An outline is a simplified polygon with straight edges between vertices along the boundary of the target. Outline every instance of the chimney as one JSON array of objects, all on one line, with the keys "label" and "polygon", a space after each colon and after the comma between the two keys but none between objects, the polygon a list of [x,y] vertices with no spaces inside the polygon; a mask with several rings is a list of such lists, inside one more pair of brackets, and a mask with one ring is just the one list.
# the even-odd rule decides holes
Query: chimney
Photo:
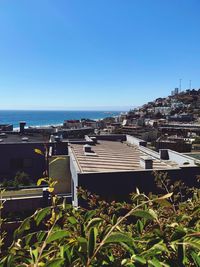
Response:
[{"label": "chimney", "polygon": [[19,124],[20,128],[20,134],[24,134],[24,131],[26,123],[25,121],[21,121]]},{"label": "chimney", "polygon": [[86,144],[83,146],[83,149],[84,153],[91,153],[92,151],[91,152],[92,147],[90,145]]},{"label": "chimney", "polygon": [[147,156],[144,156],[140,157],[140,166],[144,169],[153,169],[153,159],[151,157]]},{"label": "chimney", "polygon": [[159,151],[161,161],[162,160],[169,160],[169,158],[168,149],[160,149]]}]

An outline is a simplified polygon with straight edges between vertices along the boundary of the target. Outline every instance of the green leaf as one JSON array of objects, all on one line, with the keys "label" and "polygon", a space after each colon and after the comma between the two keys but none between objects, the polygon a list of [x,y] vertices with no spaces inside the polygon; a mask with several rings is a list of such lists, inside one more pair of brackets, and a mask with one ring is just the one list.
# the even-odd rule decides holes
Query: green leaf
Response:
[{"label": "green leaf", "polygon": [[31,233],[25,236],[25,241],[26,245],[30,245],[32,239],[35,234],[36,233]]},{"label": "green leaf", "polygon": [[114,226],[117,222],[117,218],[118,219],[115,213],[112,217],[112,223]]},{"label": "green leaf", "polygon": [[71,259],[73,255],[69,249],[68,245],[64,245],[60,247],[60,256],[65,259],[65,266],[67,266],[71,264]]},{"label": "green leaf", "polygon": [[156,212],[152,209],[150,209],[148,210],[152,217],[156,220],[158,220],[158,218]]},{"label": "green leaf", "polygon": [[39,231],[37,234],[37,239],[39,243],[43,241],[45,236],[46,236],[47,233],[43,231]]},{"label": "green leaf", "polygon": [[45,155],[43,153],[40,149],[34,149],[34,152],[41,155]]},{"label": "green leaf", "polygon": [[129,243],[129,244],[133,242],[133,239],[131,237],[124,233],[114,232],[116,233],[112,233],[105,241],[105,243]]},{"label": "green leaf", "polygon": [[138,220],[136,224],[136,227],[139,234],[142,234],[143,228],[144,230],[144,225],[142,221],[140,220]]},{"label": "green leaf", "polygon": [[102,223],[102,219],[100,218],[94,218],[90,220],[87,226],[88,230],[90,227],[94,227],[97,226],[101,221]]},{"label": "green leaf", "polygon": [[53,233],[48,237],[46,242],[47,244],[57,240],[61,239],[65,237],[69,237],[70,235],[71,234],[67,231],[63,230],[58,230],[60,231],[57,231]]},{"label": "green leaf", "polygon": [[162,200],[163,199],[170,198],[173,194],[174,193],[169,193],[165,195],[158,198],[157,200]]},{"label": "green leaf", "polygon": [[64,259],[58,258],[56,259],[54,259],[48,262],[45,266],[46,267],[61,267],[65,265],[63,265],[64,263]]},{"label": "green leaf", "polygon": [[84,217],[84,221],[86,222],[92,218],[92,217],[96,215],[96,210],[90,210],[92,211],[87,211]]},{"label": "green leaf", "polygon": [[29,230],[30,228],[30,223],[31,217],[29,217],[25,219],[20,226],[15,232],[14,234],[14,238],[15,238],[20,235],[25,231]]},{"label": "green leaf", "polygon": [[87,239],[82,237],[78,237],[77,240],[80,246],[82,252],[87,252]]},{"label": "green leaf", "polygon": [[14,263],[13,260],[14,262],[14,256],[12,255],[8,255],[8,256],[2,259],[1,258],[0,267],[12,267]]},{"label": "green leaf", "polygon": [[196,237],[187,237],[184,239],[184,243],[185,242],[192,247],[197,248],[199,251],[200,249],[200,238]]},{"label": "green leaf", "polygon": [[200,267],[200,258],[195,252],[191,252],[191,256],[196,266],[196,267]]},{"label": "green leaf", "polygon": [[38,257],[39,252],[39,248],[32,249],[30,246],[30,254],[32,255],[32,259],[33,257],[35,262],[36,261]]},{"label": "green leaf", "polygon": [[128,252],[132,255],[135,254],[135,251],[133,246],[132,245],[130,246],[131,245],[124,243],[119,244]]},{"label": "green leaf", "polygon": [[49,162],[49,166],[50,165],[56,162],[57,161],[61,160],[65,160],[66,159],[62,157],[58,157],[53,160]]},{"label": "green leaf", "polygon": [[75,217],[71,216],[69,218],[68,216],[68,221],[72,224],[74,225],[77,224],[77,221]]},{"label": "green leaf", "polygon": [[149,219],[150,220],[154,220],[155,219],[153,215],[152,216],[151,212],[143,210],[137,210],[133,212],[132,215],[135,215],[133,216],[144,218],[148,220]]},{"label": "green leaf", "polygon": [[91,227],[89,233],[88,248],[88,254],[89,258],[91,258],[94,252],[96,245],[97,230],[94,226],[92,229]]},{"label": "green leaf", "polygon": [[155,258],[153,259],[148,261],[148,266],[158,267],[162,267],[161,263]]},{"label": "green leaf", "polygon": [[35,215],[34,217],[37,227],[43,219],[49,214],[50,214],[51,210],[51,208],[49,207],[47,207],[43,209],[38,211]]},{"label": "green leaf", "polygon": [[45,182],[47,185],[48,180],[47,182],[47,178],[40,178],[39,180],[38,178],[37,185],[38,186],[39,186],[43,183],[41,182]]},{"label": "green leaf", "polygon": [[140,256],[134,255],[130,258],[133,259],[135,263],[138,263],[143,265],[146,264],[146,259]]}]

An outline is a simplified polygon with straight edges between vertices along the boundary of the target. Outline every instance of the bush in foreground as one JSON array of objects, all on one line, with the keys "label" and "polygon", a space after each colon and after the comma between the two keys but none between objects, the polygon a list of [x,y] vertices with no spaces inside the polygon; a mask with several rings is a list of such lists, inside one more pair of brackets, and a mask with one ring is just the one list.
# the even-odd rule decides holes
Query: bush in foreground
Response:
[{"label": "bush in foreground", "polygon": [[87,208],[81,207],[77,209],[64,202],[59,204],[56,196],[52,196],[52,206],[37,211],[31,216],[26,218],[14,235],[13,243],[9,249],[5,253],[1,261],[0,266],[39,266],[60,267],[69,266],[73,267],[84,266],[111,266],[115,267],[122,266],[132,267],[137,266],[153,266],[158,267],[162,266],[167,267],[196,266],[200,266],[200,194],[199,190],[194,188],[190,189],[184,187],[182,183],[171,184],[167,177],[158,175],[157,178],[158,185],[166,190],[166,194],[162,196],[148,195],[138,192],[132,194],[130,203],[107,202],[102,200],[97,196],[83,190],[79,189],[80,197],[84,198],[87,203]]}]

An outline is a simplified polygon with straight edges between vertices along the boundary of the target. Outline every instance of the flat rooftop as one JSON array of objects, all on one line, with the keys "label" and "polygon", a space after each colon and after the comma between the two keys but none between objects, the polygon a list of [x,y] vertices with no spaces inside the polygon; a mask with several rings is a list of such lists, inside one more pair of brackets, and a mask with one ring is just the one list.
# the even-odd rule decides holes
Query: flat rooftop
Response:
[{"label": "flat rooftop", "polygon": [[[70,144],[71,149],[73,154],[75,158],[81,173],[106,172],[135,171],[144,170],[140,164],[140,157],[150,156],[148,154],[140,150],[138,146],[131,145],[131,146],[124,143],[119,142],[115,141],[107,141],[99,140],[95,146],[92,146],[92,151],[95,152],[90,155],[85,155],[83,149],[83,144]],[[179,167],[173,162],[166,162],[152,157],[153,161],[153,170],[164,170],[173,169]]]},{"label": "flat rooftop", "polygon": [[49,138],[45,137],[41,134],[25,134],[21,135],[18,133],[6,133],[5,136],[0,134],[0,145],[5,144],[25,143],[41,143],[48,142],[49,140]]}]

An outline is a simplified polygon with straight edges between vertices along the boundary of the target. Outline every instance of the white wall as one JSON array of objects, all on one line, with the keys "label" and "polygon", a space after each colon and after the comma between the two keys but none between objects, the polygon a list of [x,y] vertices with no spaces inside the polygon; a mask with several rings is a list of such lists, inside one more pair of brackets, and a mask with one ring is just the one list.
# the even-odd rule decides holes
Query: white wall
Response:
[{"label": "white wall", "polygon": [[131,144],[138,146],[142,145],[145,146],[146,146],[146,141],[145,141],[141,139],[139,139],[135,137],[128,135],[126,135],[126,141]]},{"label": "white wall", "polygon": [[[172,161],[176,162],[179,165],[183,167],[186,166],[184,167],[192,166],[196,166],[195,161],[196,160],[188,156],[184,155],[181,154],[175,151],[168,149],[169,160]],[[185,162],[189,162],[190,164],[190,165],[188,164],[184,165]]]}]

